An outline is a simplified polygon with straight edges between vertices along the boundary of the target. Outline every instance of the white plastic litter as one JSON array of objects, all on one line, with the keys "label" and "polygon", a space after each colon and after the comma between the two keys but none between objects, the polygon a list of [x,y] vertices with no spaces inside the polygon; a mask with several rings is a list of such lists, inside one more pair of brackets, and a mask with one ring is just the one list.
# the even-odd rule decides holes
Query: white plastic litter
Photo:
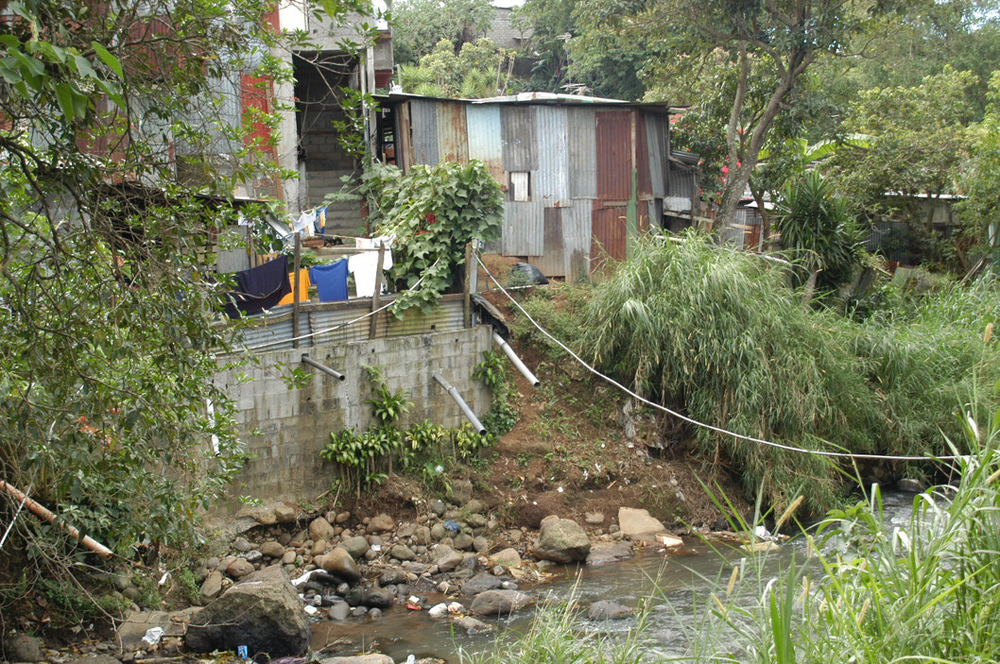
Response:
[{"label": "white plastic litter", "polygon": [[444,603],[440,603],[432,607],[428,611],[428,615],[432,618],[442,618],[447,616],[449,612],[448,605]]},{"label": "white plastic litter", "polygon": [[312,570],[307,572],[301,576],[291,581],[292,585],[297,587],[307,582],[313,573],[322,570]]},{"label": "white plastic litter", "polygon": [[158,627],[152,627],[148,629],[142,639],[142,642],[148,645],[156,645],[161,639],[164,632],[163,628],[156,626]]},{"label": "white plastic litter", "polygon": [[466,609],[463,605],[457,602],[452,602],[448,604],[448,611],[453,614],[457,614],[462,612]]},{"label": "white plastic litter", "polygon": [[314,614],[318,613],[319,609],[315,606],[311,605],[306,605],[304,608],[305,612],[310,615],[314,615]]}]

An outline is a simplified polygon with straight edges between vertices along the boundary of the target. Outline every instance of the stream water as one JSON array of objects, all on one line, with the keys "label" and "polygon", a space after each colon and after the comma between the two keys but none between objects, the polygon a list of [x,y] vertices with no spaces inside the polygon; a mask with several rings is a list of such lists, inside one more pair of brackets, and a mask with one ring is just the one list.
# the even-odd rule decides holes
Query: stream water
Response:
[{"label": "stream water", "polygon": [[[606,598],[634,608],[646,600],[652,604],[645,634],[663,655],[679,655],[687,651],[690,632],[711,592],[726,586],[733,568],[745,554],[726,546],[715,548],[690,538],[685,548],[668,552],[647,550],[628,560],[596,566],[576,565],[556,567],[553,581],[544,585],[523,589],[532,593],[541,605],[548,599],[558,603],[573,597],[582,607]],[[456,651],[481,652],[493,649],[495,638],[527,629],[533,612],[526,610],[498,623],[495,633],[469,636],[461,629],[452,630],[450,621],[430,619],[425,611],[408,611],[397,604],[376,621],[319,622],[313,625],[312,647],[326,656],[356,654],[360,651],[379,651],[400,662],[410,655],[441,658],[452,664],[460,661]],[[805,543],[801,538],[787,543],[767,557],[763,573],[765,579],[778,575],[794,558],[805,559]],[[908,520],[914,494],[891,493],[884,496],[886,526],[903,525]],[[629,630],[634,623],[630,620],[592,623],[581,617],[579,629],[606,632]],[[429,602],[447,601],[445,596],[427,596]],[[468,606],[469,597],[460,599]]]}]

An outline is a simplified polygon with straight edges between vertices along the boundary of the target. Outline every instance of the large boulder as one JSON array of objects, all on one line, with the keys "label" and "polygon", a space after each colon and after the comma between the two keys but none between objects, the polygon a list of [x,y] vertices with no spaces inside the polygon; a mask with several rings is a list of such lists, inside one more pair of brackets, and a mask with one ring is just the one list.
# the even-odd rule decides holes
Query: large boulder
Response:
[{"label": "large boulder", "polygon": [[635,541],[638,540],[650,542],[654,542],[656,535],[664,533],[666,529],[660,521],[649,515],[648,510],[620,507],[618,519],[620,531]]},{"label": "large boulder", "polygon": [[367,527],[367,532],[373,534],[385,532],[390,532],[394,530],[396,525],[395,521],[389,514],[381,513],[370,520]]},{"label": "large boulder", "polygon": [[462,586],[462,590],[463,594],[471,596],[479,594],[486,591],[500,588],[503,583],[501,579],[487,572],[481,572],[465,582]]},{"label": "large boulder", "polygon": [[362,536],[354,536],[341,541],[340,546],[346,550],[355,560],[361,560],[369,550],[369,544],[366,538]]},{"label": "large boulder", "polygon": [[507,615],[528,605],[531,600],[530,596],[523,592],[515,590],[488,590],[477,595],[470,606],[470,612],[480,616]]},{"label": "large boulder", "polygon": [[607,600],[601,600],[591,605],[588,611],[588,618],[594,621],[617,620],[629,617],[634,614],[634,609],[625,606],[613,601]]},{"label": "large boulder", "polygon": [[464,556],[449,546],[443,544],[438,546],[431,552],[431,560],[437,565],[440,572],[448,572],[453,570],[459,566],[464,560]]},{"label": "large boulder", "polygon": [[250,575],[232,587],[216,600],[193,615],[185,637],[185,646],[194,652],[205,653],[217,650],[234,651],[241,645],[246,645],[251,653],[267,653],[271,659],[286,656],[297,656],[306,653],[309,645],[311,630],[300,600],[283,567],[275,565],[263,569]]},{"label": "large boulder", "polygon": [[341,578],[349,583],[354,583],[361,579],[361,573],[354,559],[349,552],[342,547],[338,546],[318,560],[318,563],[321,568],[332,575]]},{"label": "large boulder", "polygon": [[626,542],[619,541],[617,542],[597,542],[592,548],[587,558],[587,564],[596,565],[631,558],[633,554],[631,545]]},{"label": "large boulder", "polygon": [[574,521],[550,516],[542,521],[538,541],[533,550],[533,554],[540,559],[561,563],[568,563],[585,560],[590,552],[591,546],[589,539],[581,526]]}]

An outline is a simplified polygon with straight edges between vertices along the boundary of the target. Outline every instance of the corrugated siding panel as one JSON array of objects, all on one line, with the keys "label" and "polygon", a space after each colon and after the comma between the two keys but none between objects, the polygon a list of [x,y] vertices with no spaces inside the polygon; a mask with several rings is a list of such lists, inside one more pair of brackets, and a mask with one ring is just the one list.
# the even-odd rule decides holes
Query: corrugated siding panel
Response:
[{"label": "corrugated siding panel", "polygon": [[411,140],[414,164],[424,164],[431,165],[439,162],[438,147],[436,102],[421,100],[410,101]]},{"label": "corrugated siding panel", "polygon": [[608,259],[615,261],[623,261],[626,257],[627,240],[626,207],[616,207],[604,208],[595,203],[592,219],[593,239],[591,254],[591,261],[592,271],[598,271],[608,267]]},{"label": "corrugated siding panel", "polygon": [[602,111],[596,113],[596,141],[597,187],[598,198],[603,201],[627,201],[631,194],[631,114],[627,111]]},{"label": "corrugated siding panel", "polygon": [[664,200],[664,208],[669,211],[678,212],[690,212],[692,199],[696,184],[695,175],[692,168],[672,162],[669,166],[667,195]]},{"label": "corrugated siding panel", "polygon": [[261,351],[268,351],[288,349],[292,348],[292,319],[290,314],[276,318],[269,318],[267,324],[262,323],[244,328],[241,332],[242,339],[246,347],[251,348],[264,344],[274,343]]},{"label": "corrugated siding panel", "polygon": [[568,171],[569,167],[567,148],[567,108],[540,105],[537,109],[538,142],[537,146],[538,156],[538,172],[532,198],[540,198],[546,207],[565,207],[572,204],[569,192]]},{"label": "corrugated siding panel", "polygon": [[573,207],[565,209],[562,214],[563,226],[564,252],[567,265],[566,272],[566,279],[571,282],[588,276],[590,272],[590,258],[592,246],[592,201],[588,199],[576,199]]},{"label": "corrugated siding panel", "polygon": [[544,242],[544,207],[540,201],[517,202],[507,201],[505,205],[502,243],[503,255],[508,256],[539,256],[543,254]]},{"label": "corrugated siding panel", "polygon": [[438,157],[441,162],[455,162],[464,163],[468,161],[468,148],[466,119],[463,102],[439,102],[437,106],[437,123]]},{"label": "corrugated siding panel", "polygon": [[583,198],[592,199],[597,197],[596,120],[595,110],[590,108],[569,108],[568,113],[568,131],[569,185],[571,197],[575,199]]},{"label": "corrugated siding panel", "polygon": [[468,155],[470,159],[477,159],[485,163],[492,177],[500,184],[506,185],[506,180],[503,164],[503,156],[500,107],[496,105],[480,105],[470,104],[465,107],[468,141]]},{"label": "corrugated siding panel", "polygon": [[669,131],[667,116],[645,115],[645,122],[647,141],[647,148],[652,195],[657,198],[663,198],[666,194],[666,161],[667,151],[666,132]]},{"label": "corrugated siding panel", "polygon": [[219,273],[230,273],[242,271],[250,268],[249,242],[248,238],[249,232],[249,226],[231,226],[220,233],[218,244],[229,248],[218,248],[216,256],[216,268]]},{"label": "corrugated siding panel", "polygon": [[534,171],[538,169],[537,150],[537,135],[536,106],[505,106],[500,109],[501,115],[503,150],[503,164],[506,171]]},{"label": "corrugated siding panel", "polygon": [[646,125],[640,112],[635,110],[632,115],[635,131],[634,160],[637,176],[637,193],[640,200],[647,199],[652,196],[652,191],[649,152],[647,142]]},{"label": "corrugated siding panel", "polygon": [[545,207],[543,218],[543,255],[531,257],[528,262],[540,269],[547,277],[566,277],[565,247],[563,231],[563,217],[569,213],[570,208],[563,208]]}]

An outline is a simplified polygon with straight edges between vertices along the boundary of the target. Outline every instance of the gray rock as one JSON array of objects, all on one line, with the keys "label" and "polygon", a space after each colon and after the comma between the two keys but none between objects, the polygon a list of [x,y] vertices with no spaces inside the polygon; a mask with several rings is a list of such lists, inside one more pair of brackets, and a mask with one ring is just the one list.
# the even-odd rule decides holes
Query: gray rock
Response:
[{"label": "gray rock", "polygon": [[622,605],[616,602],[607,600],[603,600],[593,603],[588,610],[588,618],[595,621],[623,619],[629,617],[634,613],[633,609]]},{"label": "gray rock", "polygon": [[465,630],[470,635],[482,634],[487,633],[492,630],[491,626],[475,618],[468,616],[454,619],[454,624],[458,627]]},{"label": "gray rock", "polygon": [[382,513],[371,519],[367,526],[367,532],[371,533],[390,532],[394,530],[396,525],[394,519],[390,516],[388,514]]},{"label": "gray rock", "polygon": [[346,620],[350,614],[351,607],[345,602],[336,602],[328,609],[328,615],[331,620],[340,621]]},{"label": "gray rock", "polygon": [[277,541],[272,540],[264,542],[260,547],[260,550],[263,555],[272,558],[281,558],[285,552],[285,547],[280,544]]},{"label": "gray rock", "polygon": [[355,560],[361,559],[369,550],[369,544],[366,538],[362,536],[357,536],[344,539],[339,546],[346,550]]},{"label": "gray rock", "polygon": [[263,553],[259,550],[255,549],[245,553],[244,556],[247,561],[253,563],[260,561],[263,557]]},{"label": "gray rock", "polygon": [[478,536],[473,539],[473,548],[475,552],[480,553],[485,553],[489,548],[489,542],[484,536]]},{"label": "gray rock", "polygon": [[631,545],[625,542],[620,541],[616,542],[599,542],[594,544],[586,560],[587,564],[601,564],[631,558],[633,554]]},{"label": "gray rock", "polygon": [[454,537],[454,548],[465,551],[473,548],[474,538],[467,534],[462,533]]},{"label": "gray rock", "polygon": [[428,502],[428,509],[436,515],[439,516],[445,512],[446,506],[444,502],[439,499],[434,499]]},{"label": "gray rock", "polygon": [[502,584],[501,579],[486,572],[483,572],[466,581],[462,586],[462,592],[466,595],[472,596],[490,590],[494,590],[500,588]]},{"label": "gray rock", "polygon": [[467,512],[475,514],[484,511],[485,505],[480,501],[476,499],[472,499],[465,503],[464,507]]},{"label": "gray rock", "polygon": [[436,523],[430,530],[430,534],[431,538],[435,541],[440,541],[450,536],[449,531],[440,523]]},{"label": "gray rock", "polygon": [[665,528],[660,521],[649,515],[648,510],[622,507],[619,508],[618,525],[622,534],[636,540],[654,541],[656,535],[665,532]]},{"label": "gray rock", "polygon": [[415,530],[413,536],[413,541],[417,544],[423,546],[429,546],[432,541],[430,528],[423,526],[418,526]]},{"label": "gray rock", "polygon": [[408,572],[419,575],[427,571],[429,566],[426,564],[413,561],[407,561],[402,564],[402,569]]},{"label": "gray rock", "polygon": [[507,548],[489,557],[490,565],[497,565],[505,567],[514,567],[516,568],[521,566],[521,557],[517,550],[513,548]]},{"label": "gray rock", "polygon": [[240,558],[233,561],[227,568],[227,573],[234,579],[238,580],[254,572],[254,567],[248,560]]},{"label": "gray rock", "polygon": [[477,594],[470,607],[471,612],[480,616],[507,615],[528,605],[531,600],[530,596],[520,591],[514,590],[490,590]]},{"label": "gray rock", "polygon": [[409,579],[408,574],[404,571],[400,569],[388,569],[383,571],[378,580],[379,585],[385,587],[385,586],[403,584],[408,583]]},{"label": "gray rock", "polygon": [[217,571],[212,571],[206,578],[201,587],[200,592],[202,601],[207,603],[217,598],[222,591],[223,575]]},{"label": "gray rock", "polygon": [[338,546],[318,560],[318,564],[324,570],[335,576],[352,583],[357,582],[361,577],[360,571],[354,559],[347,550],[342,547]]},{"label": "gray rock", "polygon": [[103,654],[92,654],[70,659],[65,661],[63,664],[121,664],[120,660],[109,655]]},{"label": "gray rock", "polygon": [[587,513],[585,516],[585,522],[590,525],[599,525],[604,523],[605,517],[603,513],[597,512]]},{"label": "gray rock", "polygon": [[280,566],[271,566],[253,574],[231,588],[219,598],[193,615],[185,636],[185,646],[194,652],[203,653],[219,650],[234,650],[240,645],[246,645],[251,653],[267,653],[272,658],[301,655],[308,650],[311,631],[295,589],[291,584],[288,576]]},{"label": "gray rock", "polygon": [[286,551],[283,555],[281,559],[282,564],[294,564],[297,558],[296,551],[291,549]]},{"label": "gray rock", "polygon": [[318,659],[319,664],[394,664],[393,659],[387,655],[379,654],[368,654],[355,656],[322,658]]},{"label": "gray rock", "polygon": [[468,480],[455,480],[450,486],[452,498],[460,505],[464,505],[471,500],[473,488],[472,482]]},{"label": "gray rock", "polygon": [[321,540],[330,541],[335,537],[334,528],[324,517],[318,517],[311,522],[308,529],[310,538],[315,541]]},{"label": "gray rock", "polygon": [[278,523],[293,523],[296,519],[296,511],[294,508],[287,505],[279,505],[274,507],[273,511]]},{"label": "gray rock", "polygon": [[919,480],[911,478],[904,478],[897,481],[896,488],[900,491],[914,493],[921,493],[927,489],[927,485]]},{"label": "gray rock", "polygon": [[351,616],[360,618],[364,616],[368,612],[368,608],[363,606],[354,606],[351,611]]},{"label": "gray rock", "polygon": [[378,608],[371,608],[367,614],[367,618],[371,620],[376,620],[382,618],[382,610]]},{"label": "gray rock", "polygon": [[466,521],[466,522],[470,527],[475,528],[481,528],[485,527],[488,523],[486,517],[478,513],[470,514]]},{"label": "gray rock", "polygon": [[17,634],[5,638],[3,644],[6,655],[6,659],[12,662],[37,662],[42,661],[41,642],[38,638],[29,636],[25,634]]},{"label": "gray rock", "polygon": [[396,544],[390,551],[390,556],[398,560],[403,561],[413,560],[416,558],[416,554],[408,547],[401,544]]},{"label": "gray rock", "polygon": [[538,541],[533,550],[533,554],[539,559],[562,563],[568,563],[586,559],[591,549],[590,541],[581,526],[572,520],[558,518],[548,519],[542,521]]},{"label": "gray rock", "polygon": [[439,571],[444,572],[448,572],[453,570],[459,566],[464,560],[464,556],[447,545],[440,545],[431,552],[431,556],[433,563],[437,565]]},{"label": "gray rock", "polygon": [[335,524],[341,525],[347,522],[351,517],[351,513],[348,511],[343,511],[345,512],[338,513],[335,518]]},{"label": "gray rock", "polygon": [[417,525],[413,523],[403,523],[396,531],[396,536],[401,539],[412,537],[417,529]]},{"label": "gray rock", "polygon": [[249,541],[242,537],[238,537],[234,539],[232,545],[233,549],[242,552],[247,552],[253,549],[253,545]]},{"label": "gray rock", "polygon": [[520,542],[523,538],[523,534],[520,530],[516,529],[512,529],[507,531],[507,535],[511,542],[516,543]]},{"label": "gray rock", "polygon": [[393,603],[393,595],[387,588],[368,588],[363,591],[360,604],[370,608],[385,609],[391,607]]}]

